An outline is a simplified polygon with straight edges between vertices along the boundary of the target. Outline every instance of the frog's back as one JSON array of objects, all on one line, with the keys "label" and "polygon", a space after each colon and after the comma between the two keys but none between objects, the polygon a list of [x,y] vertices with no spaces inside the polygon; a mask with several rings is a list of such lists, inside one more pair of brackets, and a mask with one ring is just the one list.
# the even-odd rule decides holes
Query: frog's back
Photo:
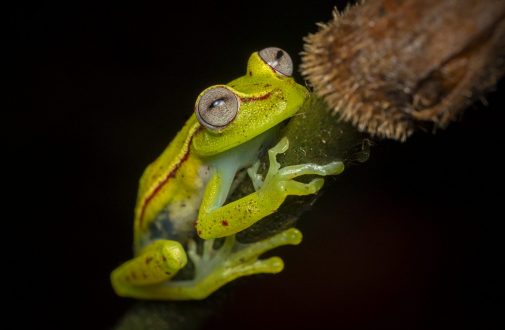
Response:
[{"label": "frog's back", "polygon": [[172,239],[181,240],[179,236],[188,234],[187,232],[193,230],[193,223],[196,219],[199,202],[199,196],[203,190],[204,183],[201,179],[201,173],[204,169],[200,159],[191,154],[191,143],[193,137],[201,127],[193,114],[181,130],[158,158],[146,168],[140,180],[137,201],[135,209],[134,229],[136,250],[156,239]]}]

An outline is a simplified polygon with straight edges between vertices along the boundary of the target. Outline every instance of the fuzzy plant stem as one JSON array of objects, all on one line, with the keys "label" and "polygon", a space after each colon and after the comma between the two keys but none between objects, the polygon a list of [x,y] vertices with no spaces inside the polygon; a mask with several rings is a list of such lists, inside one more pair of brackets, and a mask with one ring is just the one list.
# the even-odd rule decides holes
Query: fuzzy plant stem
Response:
[{"label": "fuzzy plant stem", "polygon": [[475,101],[484,99],[485,92],[493,88],[505,72],[505,0],[367,0],[342,12],[335,12],[332,20],[326,24],[320,24],[320,30],[306,37],[301,67],[302,73],[314,88],[316,94],[322,97],[345,120],[351,122],[362,130],[378,136],[404,141],[417,129],[445,128],[450,122],[459,118],[465,108]]}]

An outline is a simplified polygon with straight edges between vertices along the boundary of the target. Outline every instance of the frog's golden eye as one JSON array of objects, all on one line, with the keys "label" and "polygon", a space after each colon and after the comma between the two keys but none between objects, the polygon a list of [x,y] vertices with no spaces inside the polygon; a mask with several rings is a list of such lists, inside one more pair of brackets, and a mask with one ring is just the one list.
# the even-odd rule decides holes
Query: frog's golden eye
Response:
[{"label": "frog's golden eye", "polygon": [[239,109],[239,98],[229,89],[222,86],[216,86],[208,89],[200,95],[195,111],[198,120],[201,124],[210,129],[218,129],[223,128],[233,121]]},{"label": "frog's golden eye", "polygon": [[277,72],[283,75],[287,76],[291,76],[293,72],[293,63],[288,53],[281,49],[276,47],[270,47],[259,51],[259,55],[265,63],[266,63],[273,69]]}]

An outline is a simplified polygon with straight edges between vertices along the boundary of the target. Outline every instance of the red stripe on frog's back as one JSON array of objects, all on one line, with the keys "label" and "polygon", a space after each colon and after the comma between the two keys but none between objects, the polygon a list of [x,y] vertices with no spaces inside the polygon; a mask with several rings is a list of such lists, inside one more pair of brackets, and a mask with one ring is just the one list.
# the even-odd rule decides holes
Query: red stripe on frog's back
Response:
[{"label": "red stripe on frog's back", "polygon": [[271,94],[271,92],[267,92],[269,93],[265,93],[265,94],[253,97],[242,97],[240,98],[241,102],[247,103],[248,102],[258,101],[263,100],[270,98]]},{"label": "red stripe on frog's back", "polygon": [[[155,163],[165,160],[160,158],[174,158],[169,165],[164,171],[165,174],[158,177],[156,175],[156,168],[154,173],[148,173],[148,169],[144,174],[148,180],[153,178],[155,182],[147,184],[148,193],[142,193],[145,197],[137,202],[137,208],[140,204],[140,211],[136,214],[135,225],[136,231],[143,228],[146,223],[146,219],[145,217],[146,211],[150,204],[163,188],[168,184],[171,179],[175,177],[182,164],[189,159],[191,144],[194,136],[198,133],[201,128],[201,125],[190,119],[184,128],[162,154],[151,166],[156,166]],[[186,137],[183,141],[182,146],[180,146],[180,141],[176,141],[180,134],[186,135]],[[173,152],[170,147],[178,149],[178,152]],[[141,189],[143,188],[141,184]]]}]

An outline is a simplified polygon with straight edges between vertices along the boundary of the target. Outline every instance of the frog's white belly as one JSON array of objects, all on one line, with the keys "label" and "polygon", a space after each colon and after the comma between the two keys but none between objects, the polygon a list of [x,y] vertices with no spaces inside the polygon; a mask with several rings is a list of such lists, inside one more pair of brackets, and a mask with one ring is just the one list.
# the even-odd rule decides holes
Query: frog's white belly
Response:
[{"label": "frog's white belly", "polygon": [[196,188],[194,193],[190,195],[185,199],[170,202],[157,216],[153,222],[149,225],[148,229],[143,236],[142,242],[142,246],[146,246],[155,240],[162,239],[174,240],[185,243],[188,238],[194,235],[194,226],[203,197],[206,185],[211,176],[212,172],[207,165],[200,167],[198,176],[199,180],[195,182]]},{"label": "frog's white belly", "polygon": [[182,233],[184,237],[194,232],[194,224],[198,215],[199,208],[201,204],[206,186],[211,176],[212,171],[210,170],[208,166],[201,166],[199,169],[198,180],[195,184],[196,186],[195,193],[189,196],[184,200],[171,203],[164,209],[172,223],[174,233]]}]

